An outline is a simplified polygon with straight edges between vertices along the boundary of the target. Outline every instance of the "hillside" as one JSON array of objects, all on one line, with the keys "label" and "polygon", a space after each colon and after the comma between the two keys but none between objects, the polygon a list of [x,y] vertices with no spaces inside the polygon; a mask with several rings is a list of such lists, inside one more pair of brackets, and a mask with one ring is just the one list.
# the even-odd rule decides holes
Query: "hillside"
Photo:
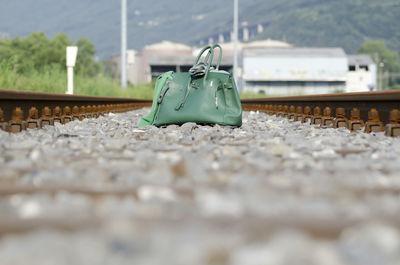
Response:
[{"label": "hillside", "polygon": [[[353,53],[367,39],[384,39],[390,48],[400,51],[400,0],[395,0],[248,0],[240,2],[240,22],[246,21],[250,24],[264,22],[269,23],[262,34],[256,37],[284,40],[299,46],[340,46]],[[95,43],[99,57],[106,59],[112,54],[119,52],[120,42],[120,1],[98,0],[20,0],[16,1],[0,0],[0,37],[7,37],[25,36],[34,31],[42,31],[51,37],[60,32],[65,32],[74,40],[85,36]],[[232,24],[232,0],[224,0],[214,1],[212,8],[209,1],[179,0],[162,1],[158,0],[128,0],[129,13],[128,18],[129,47],[139,49],[145,45],[167,39],[174,41],[187,42],[222,31],[229,30]]]}]

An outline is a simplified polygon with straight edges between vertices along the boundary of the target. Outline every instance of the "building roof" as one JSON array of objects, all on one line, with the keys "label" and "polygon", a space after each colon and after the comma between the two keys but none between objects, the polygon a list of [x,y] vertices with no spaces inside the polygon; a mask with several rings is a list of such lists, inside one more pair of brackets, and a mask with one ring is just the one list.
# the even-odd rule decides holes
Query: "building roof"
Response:
[{"label": "building roof", "polygon": [[243,56],[257,56],[278,57],[319,57],[342,58],[346,58],[345,51],[341,48],[313,48],[307,47],[297,48],[293,48],[287,47],[289,48],[270,48],[266,49],[256,48],[248,48],[243,51]]},{"label": "building roof", "polygon": [[[268,39],[267,40],[263,40],[247,42],[238,42],[238,49],[239,51],[246,48],[288,48],[292,47],[292,45],[288,43],[280,41]],[[223,49],[224,50],[233,50],[234,48],[234,42],[225,42],[223,43],[219,43]],[[198,50],[200,50],[199,47]]]},{"label": "building roof", "polygon": [[170,41],[165,41],[165,40],[161,42],[145,46],[143,49],[144,50],[182,50],[191,51],[192,49],[192,47],[185,44],[172,42]]},{"label": "building roof", "polygon": [[290,44],[282,41],[268,39],[266,40],[253,41],[251,42],[245,43],[243,44],[243,48],[283,48],[287,48],[294,47]]},{"label": "building roof", "polygon": [[372,59],[369,55],[361,54],[357,55],[348,55],[348,61],[349,65],[367,65],[374,64],[374,63]]}]

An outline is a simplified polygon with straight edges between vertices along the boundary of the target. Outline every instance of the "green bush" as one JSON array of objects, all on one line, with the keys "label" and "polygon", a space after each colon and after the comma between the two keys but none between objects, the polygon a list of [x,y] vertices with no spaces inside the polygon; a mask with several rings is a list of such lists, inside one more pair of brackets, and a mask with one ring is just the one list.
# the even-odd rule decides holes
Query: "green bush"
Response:
[{"label": "green bush", "polygon": [[[55,93],[65,93],[67,89],[67,77],[66,70],[62,70],[56,67],[55,68],[40,72],[34,70],[28,71],[30,73],[20,74],[7,63],[0,64],[0,88],[5,89],[25,90],[32,91]],[[93,77],[82,75],[76,75],[74,82],[74,94],[101,96],[126,97],[131,97],[151,99],[153,96],[153,88],[152,84],[145,84],[137,86],[130,85],[125,89],[121,89],[118,83],[109,77],[102,75],[100,75]]]},{"label": "green bush", "polygon": [[35,32],[29,36],[22,38],[18,37],[14,39],[6,39],[0,40],[0,63],[5,64],[20,74],[29,74],[32,72],[46,73],[55,69],[61,69],[65,68],[66,62],[66,46],[77,45],[79,49],[75,70],[77,74],[88,76],[95,76],[102,71],[102,65],[94,60],[95,51],[94,46],[90,41],[84,38],[79,40],[74,44],[65,34],[61,33],[57,34],[53,39],[48,39],[42,32]]},{"label": "green bush", "polygon": [[[57,34],[51,41],[42,33],[37,32],[25,38],[6,39],[0,40],[0,88],[7,89],[36,91],[54,93],[65,93],[67,88],[66,55],[66,47],[74,44],[64,33]],[[118,83],[111,78],[105,75],[102,65],[94,60],[95,49],[93,44],[87,39],[83,38],[78,40],[75,44],[79,48],[77,60],[74,70],[76,75],[74,81],[75,85],[74,94],[101,96],[128,97],[146,98],[151,99],[153,95],[153,84],[145,84],[137,86],[130,85],[125,89],[121,89]]]}]

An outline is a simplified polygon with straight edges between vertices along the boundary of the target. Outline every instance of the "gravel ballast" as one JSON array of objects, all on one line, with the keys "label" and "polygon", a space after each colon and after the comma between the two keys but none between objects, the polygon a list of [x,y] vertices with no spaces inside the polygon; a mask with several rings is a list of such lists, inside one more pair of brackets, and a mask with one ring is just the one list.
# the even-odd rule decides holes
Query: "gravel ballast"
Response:
[{"label": "gravel ballast", "polygon": [[172,125],[159,128],[153,126],[137,127],[137,122],[150,109],[143,109],[121,114],[110,114],[104,117],[79,121],[11,134],[0,131],[0,264],[164,264],[231,264],[236,265],[279,264],[330,265],[338,264],[361,265],[400,264],[400,139],[385,137],[382,133],[366,134],[362,132],[352,133],[343,128],[335,129],[290,122],[285,119],[256,112],[243,112],[243,127],[205,126],[188,123],[181,126]]}]

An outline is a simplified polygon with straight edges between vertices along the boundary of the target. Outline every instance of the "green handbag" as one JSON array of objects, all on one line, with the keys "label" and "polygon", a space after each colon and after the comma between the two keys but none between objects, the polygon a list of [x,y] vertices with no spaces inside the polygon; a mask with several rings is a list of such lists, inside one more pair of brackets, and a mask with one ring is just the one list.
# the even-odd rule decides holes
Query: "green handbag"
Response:
[{"label": "green handbag", "polygon": [[[222,58],[222,49],[220,45],[216,44],[212,46],[210,44],[202,49],[196,59],[194,66],[187,72],[178,73],[170,72],[165,73],[156,80],[155,91],[152,108],[150,114],[141,119],[138,126],[153,125],[159,126],[170,124],[182,124],[188,122],[193,122],[201,124],[215,124],[237,126],[241,126],[242,122],[242,111],[241,104],[234,79],[229,72],[219,70],[220,63]],[[215,68],[211,66],[213,60],[215,47],[220,49],[219,57]],[[207,50],[208,52],[204,62],[199,62],[201,57]]]}]

